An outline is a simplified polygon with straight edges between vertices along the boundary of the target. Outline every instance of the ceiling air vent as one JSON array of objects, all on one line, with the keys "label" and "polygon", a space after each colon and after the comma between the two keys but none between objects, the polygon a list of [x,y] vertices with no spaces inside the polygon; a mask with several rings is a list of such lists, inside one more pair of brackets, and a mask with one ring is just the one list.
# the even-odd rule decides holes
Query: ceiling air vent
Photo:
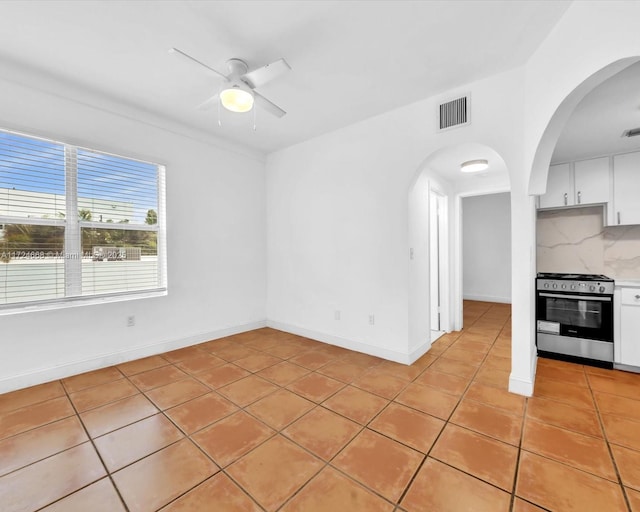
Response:
[{"label": "ceiling air vent", "polygon": [[468,96],[464,96],[439,105],[439,130],[443,130],[462,125],[468,124],[469,120],[469,100]]},{"label": "ceiling air vent", "polygon": [[634,137],[640,135],[640,128],[636,128],[632,129],[629,129],[624,131],[622,135],[622,137],[629,137],[627,138]]}]

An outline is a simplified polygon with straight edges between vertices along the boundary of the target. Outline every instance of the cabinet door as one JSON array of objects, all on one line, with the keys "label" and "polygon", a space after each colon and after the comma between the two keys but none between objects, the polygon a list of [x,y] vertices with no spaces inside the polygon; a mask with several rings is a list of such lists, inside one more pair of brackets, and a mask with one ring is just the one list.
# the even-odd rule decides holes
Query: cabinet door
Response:
[{"label": "cabinet door", "polygon": [[620,362],[623,364],[638,367],[640,367],[640,338],[638,334],[640,331],[640,306],[621,305],[621,319]]},{"label": "cabinet door", "polygon": [[614,201],[613,205],[615,214],[614,223],[622,225],[636,224],[640,224],[640,152],[614,156],[614,171],[613,175],[614,195]]},{"label": "cabinet door", "polygon": [[539,208],[545,208],[558,207],[572,205],[574,196],[572,184],[571,168],[569,164],[559,164],[550,166],[547,182],[547,190],[545,194],[540,197]]},{"label": "cabinet door", "polygon": [[600,158],[575,162],[574,167],[575,199],[575,204],[583,204],[606,203],[610,202],[609,169],[609,157]]}]

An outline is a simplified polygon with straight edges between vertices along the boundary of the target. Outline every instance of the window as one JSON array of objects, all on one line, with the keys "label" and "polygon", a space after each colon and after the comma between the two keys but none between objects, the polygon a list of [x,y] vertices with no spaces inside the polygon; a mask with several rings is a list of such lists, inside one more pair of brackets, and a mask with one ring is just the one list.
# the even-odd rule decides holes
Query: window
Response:
[{"label": "window", "polygon": [[0,131],[0,308],[11,306],[100,296],[119,295],[166,289],[164,235],[164,168],[158,165],[6,131]]}]

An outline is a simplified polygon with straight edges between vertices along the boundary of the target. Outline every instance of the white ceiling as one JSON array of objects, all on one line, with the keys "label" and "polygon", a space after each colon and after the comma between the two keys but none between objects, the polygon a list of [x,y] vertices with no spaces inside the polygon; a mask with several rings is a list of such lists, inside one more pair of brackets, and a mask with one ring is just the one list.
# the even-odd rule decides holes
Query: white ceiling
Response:
[{"label": "white ceiling", "polygon": [[571,116],[561,134],[552,157],[552,162],[556,163],[572,161],[611,154],[640,150],[640,136],[629,138],[621,136],[626,129],[640,128],[640,62],[629,67],[610,78],[592,91],[580,102]]},{"label": "white ceiling", "polygon": [[[490,176],[492,180],[504,179],[508,185],[508,171],[505,163],[501,156],[493,149],[485,145],[477,143],[466,143],[450,147],[446,147],[433,154],[425,164],[430,169],[434,171],[451,184],[460,188],[469,187],[478,180],[483,180]],[[481,158],[487,160],[489,166],[486,171],[471,173],[461,172],[461,163]]]},{"label": "white ceiling", "polygon": [[[26,67],[61,82],[76,84],[103,97],[267,153],[516,66],[524,63],[569,7],[570,1],[323,1],[53,1],[4,1],[0,11],[0,61]],[[197,67],[167,53],[170,47],[177,47],[224,73],[226,60],[234,56],[245,60],[251,69],[285,56],[293,71],[258,90],[289,113],[280,120],[258,110],[256,133],[252,129],[252,114],[232,114],[223,111],[222,127],[217,127],[217,111],[199,111],[195,107],[218,90],[219,80]]]}]

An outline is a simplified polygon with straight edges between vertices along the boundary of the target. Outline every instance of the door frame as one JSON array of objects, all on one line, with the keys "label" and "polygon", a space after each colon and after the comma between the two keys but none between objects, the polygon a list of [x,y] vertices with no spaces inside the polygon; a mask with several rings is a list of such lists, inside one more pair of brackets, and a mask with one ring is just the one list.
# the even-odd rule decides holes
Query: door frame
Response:
[{"label": "door frame", "polygon": [[[473,191],[457,194],[455,198],[455,216],[456,218],[454,228],[454,265],[457,271],[453,273],[455,297],[453,299],[453,329],[457,331],[463,328],[463,262],[463,219],[462,200],[467,197],[491,195],[505,193],[511,194],[510,187],[497,187],[492,189],[477,191]],[[513,222],[513,214],[510,221]]]},{"label": "door frame", "polygon": [[[450,270],[449,259],[449,212],[447,195],[431,182],[429,188],[429,214],[430,218],[429,253],[430,299],[430,318],[433,318],[434,310],[433,298],[437,299],[439,306],[439,324],[436,330],[430,321],[431,331],[448,332],[452,330],[450,310],[449,283]],[[434,275],[434,259],[436,260],[437,270],[437,290],[434,291],[432,279]],[[435,226],[437,247],[434,252],[432,245],[434,238],[432,230]],[[435,224],[433,217],[434,209],[436,215]]]}]

